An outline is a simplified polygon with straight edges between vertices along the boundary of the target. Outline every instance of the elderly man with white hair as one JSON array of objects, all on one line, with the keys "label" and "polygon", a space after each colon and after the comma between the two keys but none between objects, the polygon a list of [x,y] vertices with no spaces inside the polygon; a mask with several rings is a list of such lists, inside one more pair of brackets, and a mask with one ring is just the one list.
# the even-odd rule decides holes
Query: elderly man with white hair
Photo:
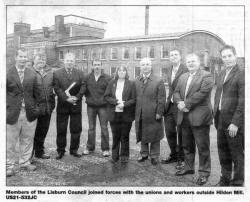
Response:
[{"label": "elderly man with white hair", "polygon": [[147,160],[150,155],[152,165],[157,165],[159,161],[160,149],[160,141],[164,136],[163,118],[164,109],[166,98],[165,87],[163,81],[157,76],[153,75],[152,68],[152,61],[148,58],[143,58],[140,63],[141,76],[135,81],[136,89],[136,105],[135,122],[137,142],[141,142],[141,149],[140,153],[141,155],[137,162],[143,162]]}]

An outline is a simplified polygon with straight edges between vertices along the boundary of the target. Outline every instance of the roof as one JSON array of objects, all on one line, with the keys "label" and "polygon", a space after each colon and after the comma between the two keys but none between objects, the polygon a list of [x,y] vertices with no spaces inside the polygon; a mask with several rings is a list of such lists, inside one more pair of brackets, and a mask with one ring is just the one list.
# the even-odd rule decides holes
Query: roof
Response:
[{"label": "roof", "polygon": [[191,30],[193,31],[181,32],[173,33],[157,34],[151,35],[131,36],[126,37],[110,38],[99,39],[89,40],[83,39],[83,37],[75,37],[67,38],[58,43],[57,47],[77,46],[84,45],[89,45],[110,44],[126,42],[135,42],[146,41],[165,40],[170,40],[177,39],[196,33],[205,33],[213,36],[223,43],[224,44],[226,43],[217,35],[211,32],[203,30]]}]

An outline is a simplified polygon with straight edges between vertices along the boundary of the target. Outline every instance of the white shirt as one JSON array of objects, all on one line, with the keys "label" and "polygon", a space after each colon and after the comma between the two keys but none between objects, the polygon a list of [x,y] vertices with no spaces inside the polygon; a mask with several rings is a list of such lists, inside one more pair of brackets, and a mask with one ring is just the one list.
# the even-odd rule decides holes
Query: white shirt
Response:
[{"label": "white shirt", "polygon": [[190,86],[191,82],[193,78],[196,73],[196,72],[192,73],[193,74],[189,73],[189,75],[186,86],[185,93],[185,99],[187,94],[187,93]]},{"label": "white shirt", "polygon": [[100,76],[101,75],[95,75],[94,73],[95,81],[97,82]]},{"label": "white shirt", "polygon": [[179,65],[175,67],[173,66],[172,70],[171,79],[171,84],[172,84],[175,78],[176,74],[178,71],[180,64]]},{"label": "white shirt", "polygon": [[[123,91],[125,80],[118,80],[117,83],[115,95],[116,95],[116,99],[117,99],[119,103],[122,102],[122,97]],[[123,109],[121,109],[116,106],[115,111],[116,112],[123,112]]]},{"label": "white shirt", "polygon": [[[231,68],[226,70],[226,72],[223,83],[223,85],[226,80],[228,76],[233,68],[232,66]],[[219,110],[221,110],[221,103],[223,92],[223,87],[222,90],[220,98],[219,106]]]},{"label": "white shirt", "polygon": [[[23,69],[19,69],[21,68],[16,67],[20,80],[22,85],[23,85],[24,74],[25,68]],[[22,98],[22,107],[25,108],[24,98],[23,100]]]}]

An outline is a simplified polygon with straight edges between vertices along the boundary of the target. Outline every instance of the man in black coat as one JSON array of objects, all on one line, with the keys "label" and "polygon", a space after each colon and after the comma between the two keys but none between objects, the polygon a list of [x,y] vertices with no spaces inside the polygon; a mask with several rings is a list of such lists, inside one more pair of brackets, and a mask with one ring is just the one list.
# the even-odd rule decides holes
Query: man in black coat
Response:
[{"label": "man in black coat", "polygon": [[[161,161],[163,164],[167,164],[172,163],[178,161],[179,163],[176,168],[180,168],[182,164],[183,166],[184,156],[182,144],[182,137],[181,130],[179,126],[178,127],[176,122],[177,114],[177,106],[173,101],[173,93],[175,89],[180,76],[184,73],[188,71],[188,69],[182,64],[181,63],[181,54],[180,50],[176,49],[172,49],[169,54],[170,58],[170,60],[172,64],[170,68],[168,68],[167,77],[169,91],[165,108],[164,120],[165,124],[165,131],[168,142],[170,149],[170,155],[166,159]],[[178,138],[177,137],[178,134]],[[178,143],[177,140],[178,139]]]},{"label": "man in black coat", "polygon": [[7,73],[6,90],[6,105],[7,139],[7,163],[6,161],[7,169],[7,177],[14,175],[14,169],[16,153],[15,147],[18,142],[19,148],[19,164],[20,168],[31,171],[35,170],[36,166],[31,164],[31,159],[32,155],[34,134],[35,130],[37,117],[38,117],[40,112],[38,102],[39,102],[38,97],[39,89],[37,84],[36,75],[34,71],[28,68],[25,68],[25,64],[27,60],[27,51],[23,49],[19,49],[17,52],[15,60],[16,60],[15,66],[11,67]]},{"label": "man in black coat", "polygon": [[86,89],[85,85],[83,72],[75,68],[75,57],[73,53],[66,53],[64,60],[64,67],[59,69],[54,72],[54,89],[58,97],[57,112],[57,121],[56,119],[57,127],[57,150],[58,154],[57,159],[61,159],[64,156],[66,144],[66,139],[68,120],[70,116],[70,131],[71,135],[70,150],[70,154],[76,157],[81,157],[81,155],[77,152],[79,147],[81,131],[82,131],[82,114],[81,116],[82,108],[82,97]]},{"label": "man in black coat", "polygon": [[[225,68],[220,74],[218,79],[217,88],[215,96],[214,108],[215,122],[215,126],[217,130],[217,140],[220,164],[221,164],[221,178],[218,184],[220,186],[243,186],[244,182],[244,118],[245,86],[245,79],[244,70],[240,70],[239,66],[237,64],[237,59],[236,52],[234,47],[226,45],[221,49],[220,53],[225,66]],[[231,177],[233,172],[233,178]]]}]

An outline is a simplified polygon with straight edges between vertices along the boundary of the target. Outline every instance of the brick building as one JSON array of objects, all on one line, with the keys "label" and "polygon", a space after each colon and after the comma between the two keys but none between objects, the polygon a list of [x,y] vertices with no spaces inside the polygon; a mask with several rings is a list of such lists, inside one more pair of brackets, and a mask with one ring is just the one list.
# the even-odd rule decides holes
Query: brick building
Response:
[{"label": "brick building", "polygon": [[[106,22],[96,20],[74,15],[55,16],[55,25],[36,30],[31,30],[30,24],[22,23],[14,23],[14,33],[7,36],[7,65],[13,64],[15,50],[20,47],[28,48],[29,55],[30,59],[34,53],[44,51],[47,56],[49,65],[58,68],[62,66],[62,61],[66,52],[74,52],[76,56],[76,62],[77,68],[81,69],[86,73],[91,71],[92,63],[93,59],[98,59],[102,60],[103,66],[103,71],[111,75],[115,72],[116,67],[122,64],[128,65],[129,71],[129,76],[133,79],[140,74],[139,67],[140,59],[146,56],[152,58],[153,69],[154,73],[165,79],[166,67],[170,65],[169,58],[169,51],[174,47],[180,48],[183,56],[190,52],[195,52],[199,54],[203,67],[214,73],[214,67],[220,70],[222,64],[219,58],[219,50],[225,43],[220,37],[215,34],[205,30],[194,30],[186,32],[136,36],[113,38],[104,38]],[[244,57],[240,60],[244,67]]]}]

